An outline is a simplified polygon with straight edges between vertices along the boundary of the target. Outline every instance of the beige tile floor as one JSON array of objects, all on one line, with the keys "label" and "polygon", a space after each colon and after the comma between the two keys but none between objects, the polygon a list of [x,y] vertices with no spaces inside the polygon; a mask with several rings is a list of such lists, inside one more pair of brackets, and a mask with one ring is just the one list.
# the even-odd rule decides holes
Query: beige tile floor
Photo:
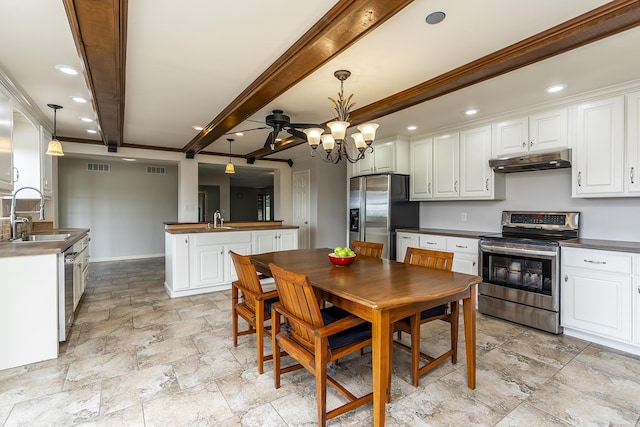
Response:
[{"label": "beige tile floor", "polygon": [[[313,378],[303,370],[283,376],[281,389],[274,389],[270,361],[263,376],[257,373],[254,337],[241,337],[239,347],[232,347],[229,291],[170,300],[163,287],[164,261],[160,259],[90,264],[90,282],[68,341],[61,346],[60,358],[0,372],[0,421],[6,426],[316,426]],[[387,426],[444,426],[448,425],[509,426],[640,426],[640,358],[565,336],[553,336],[479,314],[477,332],[478,364],[476,390],[466,388],[464,353],[456,366],[447,362],[422,378],[419,388],[410,385],[408,354],[395,350],[391,401],[387,409]],[[332,375],[357,394],[367,392],[371,386],[371,359],[368,355],[348,358],[330,369]],[[422,326],[423,349],[447,346],[447,325],[440,321]],[[370,404],[328,422],[335,426],[367,426],[372,424]],[[340,397],[330,390],[328,407],[337,406]]]}]

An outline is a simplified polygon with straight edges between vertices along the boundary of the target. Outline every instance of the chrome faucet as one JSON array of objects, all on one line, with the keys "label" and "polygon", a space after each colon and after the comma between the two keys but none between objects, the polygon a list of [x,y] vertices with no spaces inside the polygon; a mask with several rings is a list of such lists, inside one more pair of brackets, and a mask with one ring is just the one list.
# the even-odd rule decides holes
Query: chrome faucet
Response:
[{"label": "chrome faucet", "polygon": [[223,221],[219,210],[215,210],[213,218],[214,222],[214,228],[217,228],[220,222]]},{"label": "chrome faucet", "polygon": [[[29,218],[17,217],[15,208],[16,202],[16,195],[21,191],[26,189],[30,189],[36,191],[40,196],[39,217],[40,221],[45,219],[44,208],[45,204],[44,197],[41,191],[36,188],[32,187],[22,187],[15,191],[12,198],[10,216],[10,224],[12,232],[11,240],[16,240],[17,228],[17,222],[21,222],[24,223],[29,221]],[[28,212],[20,212],[23,213],[31,213],[30,211]]]}]

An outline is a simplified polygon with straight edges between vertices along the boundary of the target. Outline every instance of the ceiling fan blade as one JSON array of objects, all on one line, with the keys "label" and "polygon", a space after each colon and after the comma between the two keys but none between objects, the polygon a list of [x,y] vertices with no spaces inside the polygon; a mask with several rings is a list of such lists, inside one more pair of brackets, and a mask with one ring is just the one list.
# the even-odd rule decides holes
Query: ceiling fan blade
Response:
[{"label": "ceiling fan blade", "polygon": [[306,141],[307,140],[306,135],[302,132],[296,129],[290,128],[286,128],[287,132],[290,134]]},{"label": "ceiling fan blade", "polygon": [[323,126],[317,124],[301,123],[290,123],[289,126],[293,128],[303,129],[306,128],[322,128]]}]

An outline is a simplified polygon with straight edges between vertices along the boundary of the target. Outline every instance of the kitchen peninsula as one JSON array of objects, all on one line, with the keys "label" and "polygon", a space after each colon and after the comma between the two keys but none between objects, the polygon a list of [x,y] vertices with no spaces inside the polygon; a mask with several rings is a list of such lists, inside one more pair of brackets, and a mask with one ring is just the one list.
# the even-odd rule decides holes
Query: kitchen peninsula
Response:
[{"label": "kitchen peninsula", "polygon": [[298,249],[298,227],[285,225],[280,221],[258,221],[254,222],[230,222],[220,227],[214,227],[214,223],[165,223],[165,288],[171,298],[193,295],[230,289],[233,281],[237,279],[236,272],[229,254],[230,250],[243,255],[247,255],[284,250]]}]

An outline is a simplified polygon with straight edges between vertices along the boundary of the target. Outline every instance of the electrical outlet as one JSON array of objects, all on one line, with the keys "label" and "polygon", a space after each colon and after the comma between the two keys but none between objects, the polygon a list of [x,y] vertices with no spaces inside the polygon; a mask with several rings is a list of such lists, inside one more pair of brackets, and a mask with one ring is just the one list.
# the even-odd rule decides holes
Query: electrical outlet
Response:
[{"label": "electrical outlet", "polygon": [[463,222],[467,221],[467,214],[468,213],[465,212],[461,213],[461,221],[463,221]]}]

